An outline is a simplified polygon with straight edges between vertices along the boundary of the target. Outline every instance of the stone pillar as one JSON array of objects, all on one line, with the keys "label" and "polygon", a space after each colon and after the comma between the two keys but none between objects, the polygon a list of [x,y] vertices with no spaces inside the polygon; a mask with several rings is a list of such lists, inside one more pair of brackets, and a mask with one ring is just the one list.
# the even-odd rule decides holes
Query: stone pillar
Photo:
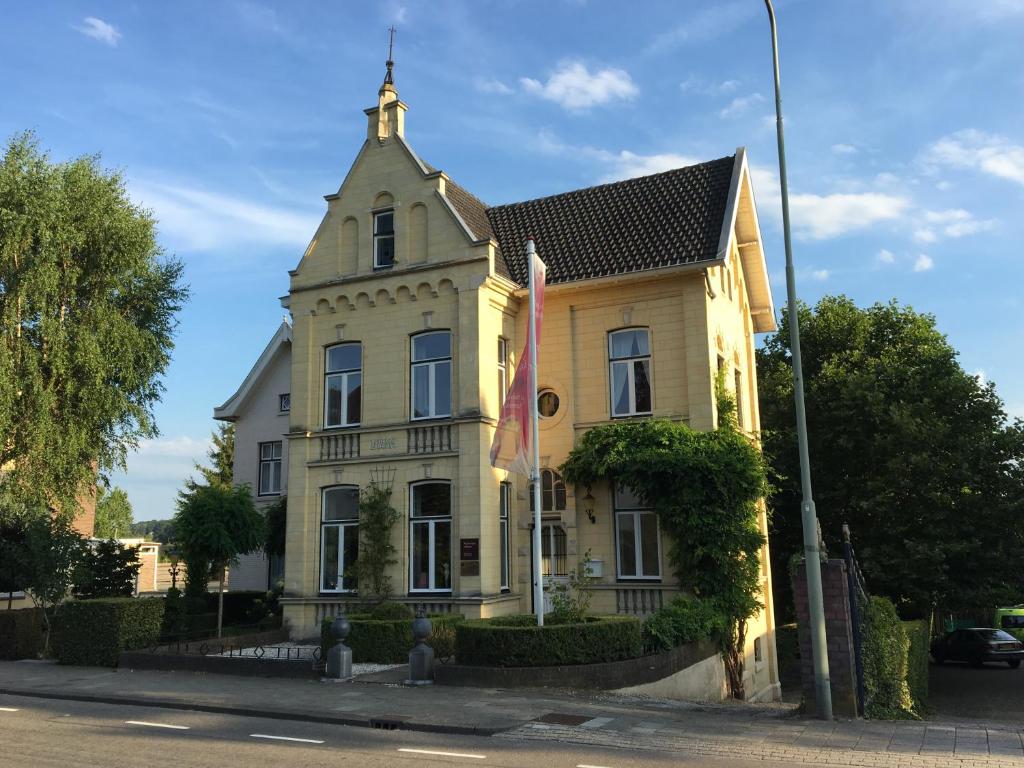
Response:
[{"label": "stone pillar", "polygon": [[[829,669],[834,715],[841,717],[858,717],[856,674],[846,563],[841,559],[831,559],[821,564]],[[816,708],[805,563],[801,562],[793,575],[793,589],[798,628],[802,690],[802,708],[804,712],[815,712]]]}]

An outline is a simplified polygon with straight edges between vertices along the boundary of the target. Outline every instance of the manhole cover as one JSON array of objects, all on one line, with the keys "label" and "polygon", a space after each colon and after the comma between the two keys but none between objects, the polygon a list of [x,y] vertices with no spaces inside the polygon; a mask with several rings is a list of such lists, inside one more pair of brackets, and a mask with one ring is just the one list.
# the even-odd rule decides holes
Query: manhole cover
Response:
[{"label": "manhole cover", "polygon": [[571,726],[578,726],[591,719],[590,717],[570,714],[558,713],[548,713],[535,719],[535,722],[539,722],[551,724]]}]

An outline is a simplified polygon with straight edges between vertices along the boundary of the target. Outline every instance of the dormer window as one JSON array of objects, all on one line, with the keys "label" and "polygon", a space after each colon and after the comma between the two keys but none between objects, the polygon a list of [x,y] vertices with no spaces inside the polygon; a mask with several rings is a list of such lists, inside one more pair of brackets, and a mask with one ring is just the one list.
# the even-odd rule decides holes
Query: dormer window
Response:
[{"label": "dormer window", "polygon": [[374,269],[391,268],[395,260],[394,213],[393,209],[374,213]]}]

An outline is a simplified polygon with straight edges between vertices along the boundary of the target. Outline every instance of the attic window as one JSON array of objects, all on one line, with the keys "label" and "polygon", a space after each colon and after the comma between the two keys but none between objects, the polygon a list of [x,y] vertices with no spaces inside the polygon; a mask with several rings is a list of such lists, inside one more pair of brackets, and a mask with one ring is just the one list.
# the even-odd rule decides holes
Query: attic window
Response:
[{"label": "attic window", "polygon": [[290,393],[279,394],[279,412],[290,412]]},{"label": "attic window", "polygon": [[394,210],[388,210],[374,214],[374,269],[389,268],[394,265]]}]

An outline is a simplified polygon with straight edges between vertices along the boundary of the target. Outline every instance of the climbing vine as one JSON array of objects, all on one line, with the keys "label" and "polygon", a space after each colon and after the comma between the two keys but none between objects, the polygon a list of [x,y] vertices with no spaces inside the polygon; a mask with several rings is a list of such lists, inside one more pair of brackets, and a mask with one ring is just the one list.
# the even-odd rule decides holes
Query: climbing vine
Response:
[{"label": "climbing vine", "polygon": [[760,505],[769,491],[764,460],[758,447],[736,427],[735,402],[718,379],[719,428],[705,433],[668,420],[621,422],[596,427],[585,433],[561,469],[566,481],[586,486],[602,480],[627,486],[657,513],[662,533],[669,545],[669,558],[682,587],[709,602],[720,615],[725,628],[719,640],[733,697],[744,698],[744,652],[747,621],[761,610],[760,552],[765,540],[758,524]]},{"label": "climbing vine", "polygon": [[360,596],[378,601],[387,600],[391,594],[391,578],[387,573],[388,567],[397,563],[396,550],[391,541],[391,532],[400,515],[391,504],[392,488],[372,482],[361,490],[359,505],[359,552],[354,568],[358,577],[358,588]]}]

